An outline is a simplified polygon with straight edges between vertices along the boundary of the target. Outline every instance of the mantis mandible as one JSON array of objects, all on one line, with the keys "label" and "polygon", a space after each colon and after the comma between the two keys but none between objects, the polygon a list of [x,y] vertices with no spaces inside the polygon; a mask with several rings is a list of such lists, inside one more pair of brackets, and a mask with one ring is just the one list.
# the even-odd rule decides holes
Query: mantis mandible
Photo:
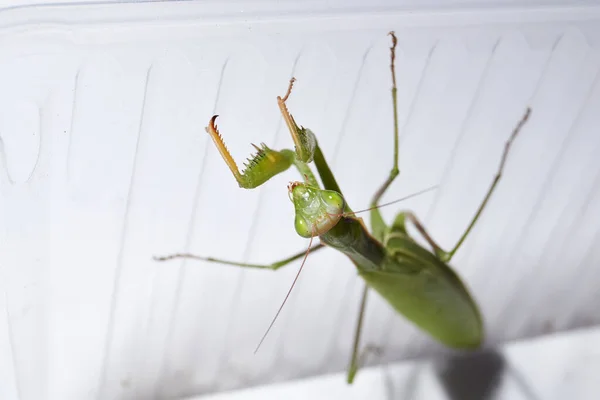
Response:
[{"label": "mantis mandible", "polygon": [[[386,224],[379,210],[381,198],[399,174],[398,159],[398,122],[395,65],[395,51],[397,40],[394,32],[390,32],[393,44],[390,48],[392,87],[394,142],[393,166],[387,178],[372,198],[369,210],[371,230],[352,211],[323,155],[313,132],[296,124],[285,103],[291,93],[294,79],[290,81],[288,90],[284,97],[277,97],[278,105],[294,142],[295,149],[272,150],[264,144],[254,146],[257,152],[249,161],[244,170],[240,171],[226,147],[215,123],[217,115],[212,117],[206,130],[241,188],[253,189],[294,165],[305,181],[288,184],[288,194],[295,207],[295,230],[302,237],[311,239],[308,249],[269,265],[252,264],[181,253],[154,258],[161,261],[179,258],[191,258],[247,268],[276,270],[304,257],[297,278],[309,253],[328,247],[338,250],[349,258],[366,284],[363,290],[347,376],[347,382],[352,383],[366,353],[359,351],[360,339],[368,290],[373,289],[399,313],[439,342],[450,348],[467,350],[480,348],[484,340],[484,326],[478,306],[464,283],[448,264],[465,240],[479,218],[500,180],[511,145],[530,115],[529,107],[514,129],[505,146],[498,170],[482,202],[456,244],[448,251],[443,250],[432,238],[416,216],[410,211],[400,212],[390,225]],[[406,223],[412,224],[430,246],[430,251],[417,243],[406,230]],[[309,163],[314,163],[322,185],[316,180]],[[312,239],[319,236],[320,243],[312,247]]]}]

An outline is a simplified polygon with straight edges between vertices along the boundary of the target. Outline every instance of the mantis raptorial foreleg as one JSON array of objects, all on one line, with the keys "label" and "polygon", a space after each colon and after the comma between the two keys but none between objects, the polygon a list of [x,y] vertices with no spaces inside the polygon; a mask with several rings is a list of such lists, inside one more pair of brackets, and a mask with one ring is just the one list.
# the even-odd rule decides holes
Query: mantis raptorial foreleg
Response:
[{"label": "mantis raptorial foreleg", "polygon": [[449,262],[460,247],[470,232],[482,213],[501,178],[511,146],[517,136],[527,121],[531,112],[531,108],[527,108],[521,119],[515,127],[511,135],[505,144],[504,150],[498,170],[487,193],[469,225],[454,247],[448,253],[437,255],[445,262]]},{"label": "mantis raptorial foreleg", "polygon": [[[334,191],[343,194],[316,140],[314,133],[308,129],[297,125],[293,117],[287,108],[285,103],[291,94],[293,85],[296,79],[292,78],[289,83],[288,90],[283,98],[277,97],[278,104],[283,118],[287,125],[295,145],[296,159],[295,164],[302,175],[303,173],[302,168],[310,169],[306,163],[313,161],[325,189]],[[318,187],[317,183],[312,185]]]},{"label": "mantis raptorial foreleg", "polygon": [[[247,268],[264,269],[277,270],[282,267],[287,265],[294,261],[304,257],[307,252],[307,249],[302,251],[287,258],[268,264],[257,264],[238,262],[221,259],[210,257],[204,257],[188,253],[180,253],[159,257],[153,257],[157,261],[166,261],[178,258],[186,258],[191,259],[211,262]],[[323,248],[324,244],[319,244],[310,248],[308,251],[311,253],[315,252]]]}]

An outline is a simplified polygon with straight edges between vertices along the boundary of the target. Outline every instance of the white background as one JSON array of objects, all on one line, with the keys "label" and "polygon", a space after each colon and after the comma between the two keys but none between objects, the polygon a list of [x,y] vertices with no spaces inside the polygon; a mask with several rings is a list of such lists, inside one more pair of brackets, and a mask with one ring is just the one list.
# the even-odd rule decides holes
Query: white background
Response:
[{"label": "white background", "polygon": [[[600,9],[592,1],[561,8],[561,2],[494,2],[478,8],[476,2],[425,3],[368,2],[332,3],[330,9],[316,3],[226,3],[199,2],[12,7],[0,12],[0,355],[0,399],[168,398],[230,389],[344,370],[347,364],[361,286],[349,261],[329,250],[311,257],[289,303],[258,355],[252,353],[293,279],[297,264],[276,273],[251,271],[196,262],[155,263],[152,256],[178,251],[266,263],[304,248],[307,243],[293,232],[293,211],[286,194],[287,181],[297,179],[292,170],[254,191],[239,189],[203,129],[213,113],[220,113],[219,128],[235,158],[241,162],[252,150],[250,143],[264,142],[276,149],[292,146],[274,99],[284,93],[291,75],[299,79],[288,105],[299,123],[314,130],[352,208],[364,208],[391,166],[392,121],[387,31],[394,29],[399,37],[397,65],[401,132],[400,177],[384,200],[392,200],[438,183],[438,191],[401,204],[421,217],[437,241],[450,248],[473,215],[495,173],[505,140],[528,104],[534,109],[531,119],[516,143],[499,188],[479,224],[452,263],[481,303],[490,344],[598,323],[600,186],[599,83]],[[370,296],[364,338],[386,350],[379,362],[415,358],[443,351],[386,306],[377,296]],[[389,221],[399,209],[392,207],[383,210]]]},{"label": "white background", "polygon": [[242,400],[297,399],[330,400],[334,399],[415,400],[464,400],[468,399],[495,400],[556,400],[568,398],[580,400],[593,400],[598,398],[600,383],[597,378],[600,367],[600,330],[595,328],[554,335],[507,345],[495,352],[487,352],[476,356],[439,361],[401,362],[362,370],[352,386],[346,385],[344,374],[335,374],[229,392],[190,398],[190,400]]}]

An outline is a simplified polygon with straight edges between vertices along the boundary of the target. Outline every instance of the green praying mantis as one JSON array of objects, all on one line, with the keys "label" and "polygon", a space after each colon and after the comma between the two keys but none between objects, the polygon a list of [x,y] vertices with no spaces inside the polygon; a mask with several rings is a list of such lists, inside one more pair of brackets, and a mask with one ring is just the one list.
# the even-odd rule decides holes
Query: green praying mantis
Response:
[{"label": "green praying mantis", "polygon": [[[368,291],[372,289],[385,299],[391,307],[433,338],[450,348],[467,350],[480,348],[484,340],[484,325],[479,308],[466,286],[448,264],[465,240],[479,218],[500,180],[511,146],[530,114],[529,107],[514,129],[505,146],[498,170],[483,200],[466,229],[452,249],[446,252],[435,242],[415,215],[409,211],[400,212],[390,225],[386,224],[379,210],[381,206],[395,203],[380,204],[380,200],[399,174],[398,159],[398,143],[399,139],[395,66],[395,50],[398,42],[394,32],[390,32],[393,44],[390,48],[392,88],[394,140],[393,166],[387,178],[373,196],[370,206],[366,211],[370,212],[370,232],[362,219],[352,211],[323,155],[313,132],[297,124],[287,108],[286,101],[291,94],[294,78],[290,82],[287,92],[283,98],[278,96],[277,100],[281,113],[294,141],[295,149],[272,150],[264,144],[255,147],[257,152],[241,172],[226,147],[215,123],[217,115],[212,117],[206,130],[241,188],[252,189],[262,185],[274,176],[285,171],[293,165],[304,178],[303,182],[291,182],[287,189],[295,210],[295,230],[302,237],[310,239],[308,249],[269,265],[245,263],[181,253],[154,258],[162,261],[178,258],[190,258],[241,267],[277,270],[303,257],[301,267],[281,306],[258,346],[268,333],[286,301],[300,273],[308,255],[325,247],[331,247],[345,254],[355,266],[359,275],[366,284],[363,289],[350,361],[347,373],[347,382],[352,383],[368,350],[359,351],[360,340]],[[407,231],[407,223],[412,224],[432,249],[427,249],[416,242]],[[313,174],[310,163],[314,163],[321,182]],[[312,247],[314,237],[319,237],[320,243]]]}]

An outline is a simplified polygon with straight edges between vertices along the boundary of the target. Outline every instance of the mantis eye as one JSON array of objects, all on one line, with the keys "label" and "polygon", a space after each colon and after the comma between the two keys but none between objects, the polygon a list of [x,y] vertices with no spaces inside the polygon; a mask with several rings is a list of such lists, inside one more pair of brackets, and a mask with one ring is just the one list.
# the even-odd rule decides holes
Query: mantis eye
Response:
[{"label": "mantis eye", "polygon": [[302,237],[308,238],[312,236],[312,231],[310,228],[310,224],[308,223],[307,222],[305,218],[297,213],[295,219],[295,228],[297,233]]},{"label": "mantis eye", "polygon": [[327,190],[325,191],[321,191],[321,201],[326,207],[329,214],[335,214],[333,215],[342,214],[345,202],[343,197],[339,193],[334,191]]}]

